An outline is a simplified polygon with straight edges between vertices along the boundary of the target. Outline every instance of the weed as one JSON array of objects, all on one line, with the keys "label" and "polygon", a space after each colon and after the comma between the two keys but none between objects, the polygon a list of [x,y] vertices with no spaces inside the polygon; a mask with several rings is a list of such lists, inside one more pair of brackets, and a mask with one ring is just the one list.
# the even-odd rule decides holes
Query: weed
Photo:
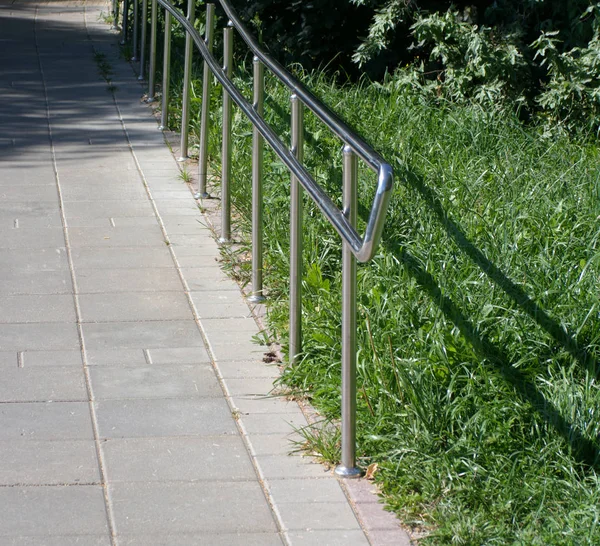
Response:
[{"label": "weed", "polygon": [[191,184],[193,181],[191,173],[184,167],[180,172],[178,176],[178,178],[187,184]]}]

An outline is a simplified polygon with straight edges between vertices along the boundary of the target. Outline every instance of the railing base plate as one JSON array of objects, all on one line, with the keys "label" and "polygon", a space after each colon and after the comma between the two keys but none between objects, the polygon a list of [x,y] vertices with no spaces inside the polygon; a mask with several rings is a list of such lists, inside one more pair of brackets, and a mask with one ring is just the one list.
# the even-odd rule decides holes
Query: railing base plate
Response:
[{"label": "railing base plate", "polygon": [[360,468],[356,467],[347,467],[343,465],[338,465],[334,471],[335,475],[341,478],[346,479],[354,479],[359,478],[363,476],[363,472]]}]

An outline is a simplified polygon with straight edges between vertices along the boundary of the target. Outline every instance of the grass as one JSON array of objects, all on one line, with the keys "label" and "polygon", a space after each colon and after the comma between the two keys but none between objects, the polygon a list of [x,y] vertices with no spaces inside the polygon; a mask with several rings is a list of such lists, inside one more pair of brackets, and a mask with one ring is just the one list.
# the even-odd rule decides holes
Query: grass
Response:
[{"label": "grass", "polygon": [[[562,136],[550,137],[537,127],[524,127],[512,113],[449,104],[435,105],[392,89],[366,83],[340,88],[318,74],[303,74],[309,86],[371,141],[394,166],[397,183],[379,252],[370,264],[359,266],[358,375],[358,442],[361,465],[377,464],[376,480],[381,484],[388,506],[408,524],[429,529],[422,544],[501,545],[575,545],[600,543],[600,489],[598,484],[600,415],[597,360],[599,355],[600,197],[599,149],[596,142]],[[305,207],[303,350],[298,367],[287,369],[282,379],[294,392],[307,396],[328,421],[337,422],[340,402],[340,242],[312,204]],[[268,322],[272,335],[286,343],[288,316],[289,175],[279,160],[269,151],[265,155],[265,279],[269,300]],[[341,144],[311,115],[306,114],[306,161],[314,177],[337,199],[341,188]],[[250,206],[250,126],[237,111],[234,117],[233,190],[239,231],[248,233]],[[266,118],[289,142],[289,94],[269,78],[267,86]],[[336,435],[317,432],[305,436],[309,448],[333,463],[340,454]],[[360,167],[361,222],[363,226],[375,184],[373,174]],[[215,92],[211,144],[213,170],[219,170],[219,97]],[[250,96],[248,74],[242,69],[237,76],[240,87]],[[248,280],[248,261],[235,265],[236,276]],[[192,100],[192,125],[199,123],[199,98]],[[248,239],[240,252],[247,257]]]}]

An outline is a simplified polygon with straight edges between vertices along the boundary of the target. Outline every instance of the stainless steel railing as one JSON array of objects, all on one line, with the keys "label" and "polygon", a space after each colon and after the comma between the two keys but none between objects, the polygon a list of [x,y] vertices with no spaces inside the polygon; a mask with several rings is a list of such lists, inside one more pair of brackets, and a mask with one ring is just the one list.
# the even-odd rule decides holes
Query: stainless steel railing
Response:
[{"label": "stainless steel railing", "polygon": [[[262,203],[263,149],[265,140],[291,172],[290,310],[289,359],[291,366],[296,363],[301,352],[301,302],[303,191],[309,195],[343,240],[342,281],[342,444],[341,464],[335,469],[338,476],[355,477],[362,474],[356,463],[356,261],[367,262],[372,258],[380,239],[393,186],[393,169],[380,155],[276,61],[263,51],[255,39],[246,29],[226,0],[217,0],[229,19],[224,31],[223,67],[213,55],[214,4],[206,4],[206,22],[204,39],[194,28],[195,0],[188,0],[187,18],[167,0],[151,0],[148,100],[154,100],[155,90],[157,8],[159,3],[165,11],[165,26],[161,129],[168,127],[171,22],[173,18],[186,30],[181,141],[181,160],[188,154],[189,98],[193,41],[204,61],[199,158],[199,195],[207,197],[207,155],[210,98],[212,89],[212,74],[222,86],[223,94],[221,201],[221,243],[230,241],[231,128],[232,100],[253,124],[252,181],[252,291],[249,299],[253,302],[263,301],[262,260],[263,248],[262,225]],[[343,209],[339,209],[303,165],[304,107],[314,113],[327,127],[343,141]],[[291,148],[287,147],[263,117],[265,67],[290,90],[291,112]],[[253,53],[253,103],[249,103],[232,81],[233,35],[235,29]],[[377,173],[377,187],[364,234],[360,235],[356,230],[358,158]],[[146,62],[148,14],[148,0],[142,0],[142,13],[138,14],[139,2],[134,0],[133,57],[138,60],[138,35],[142,38],[139,45],[140,79],[144,79]],[[129,0],[124,0],[124,23],[130,9]],[[114,0],[114,13],[118,20],[118,0]],[[122,39],[127,38],[125,24]]]}]

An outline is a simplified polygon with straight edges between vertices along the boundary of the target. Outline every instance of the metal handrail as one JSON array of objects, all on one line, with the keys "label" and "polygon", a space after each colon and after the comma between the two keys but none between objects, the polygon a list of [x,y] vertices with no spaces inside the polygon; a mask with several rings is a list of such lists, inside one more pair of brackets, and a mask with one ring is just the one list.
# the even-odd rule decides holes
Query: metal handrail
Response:
[{"label": "metal handrail", "polygon": [[378,172],[378,185],[364,236],[360,236],[344,214],[316,182],[304,167],[284,145],[275,132],[253,108],[236,87],[208,49],[207,45],[193,26],[178,10],[166,0],[157,1],[180,23],[191,36],[214,75],[239,107],[249,118],[265,139],[299,181],[345,242],[349,244],[358,261],[366,262],[372,259],[380,238],[393,186],[393,169],[365,141],[360,138],[298,81],[294,78],[278,63],[267,55],[250,36],[225,0],[217,0],[252,51],[283,83],[341,139],[345,142],[372,168]]},{"label": "metal handrail", "polygon": [[[182,123],[181,158],[186,158],[188,142],[189,94],[191,66],[191,41],[195,43],[204,60],[204,72],[199,167],[200,196],[206,197],[207,147],[211,82],[209,70],[223,87],[222,213],[221,242],[228,242],[230,237],[231,119],[231,99],[253,123],[253,208],[253,285],[251,301],[262,301],[262,150],[264,139],[288,168],[291,174],[290,326],[289,357],[291,365],[297,361],[301,347],[302,188],[306,191],[343,240],[342,286],[342,463],[335,470],[340,477],[353,477],[361,475],[355,457],[356,352],[356,261],[367,262],[373,257],[380,239],[393,187],[393,170],[380,155],[276,61],[263,51],[226,0],[217,0],[230,20],[224,31],[224,67],[212,55],[214,4],[207,4],[206,35],[204,40],[193,26],[195,1],[189,0],[187,18],[167,0],[152,0],[149,90],[149,101],[154,99],[156,36],[156,7],[159,3],[166,11],[165,23],[170,25],[171,16],[186,30],[186,44]],[[303,106],[313,112],[327,127],[343,141],[343,169],[344,175],[343,209],[339,209],[303,165]],[[264,68],[268,69],[291,91],[291,150],[263,118]],[[254,55],[254,104],[247,101],[231,79],[233,56],[233,28],[237,31]],[[358,158],[377,173],[377,187],[363,237],[356,231]],[[143,0],[140,78],[145,73],[145,33],[147,22],[147,0]],[[168,89],[163,89],[162,130],[168,126]],[[170,26],[165,38],[165,73],[170,69]],[[138,0],[134,4],[134,21],[138,20]],[[128,0],[124,0],[124,12],[128,12]],[[138,31],[134,27],[134,42]]]}]

